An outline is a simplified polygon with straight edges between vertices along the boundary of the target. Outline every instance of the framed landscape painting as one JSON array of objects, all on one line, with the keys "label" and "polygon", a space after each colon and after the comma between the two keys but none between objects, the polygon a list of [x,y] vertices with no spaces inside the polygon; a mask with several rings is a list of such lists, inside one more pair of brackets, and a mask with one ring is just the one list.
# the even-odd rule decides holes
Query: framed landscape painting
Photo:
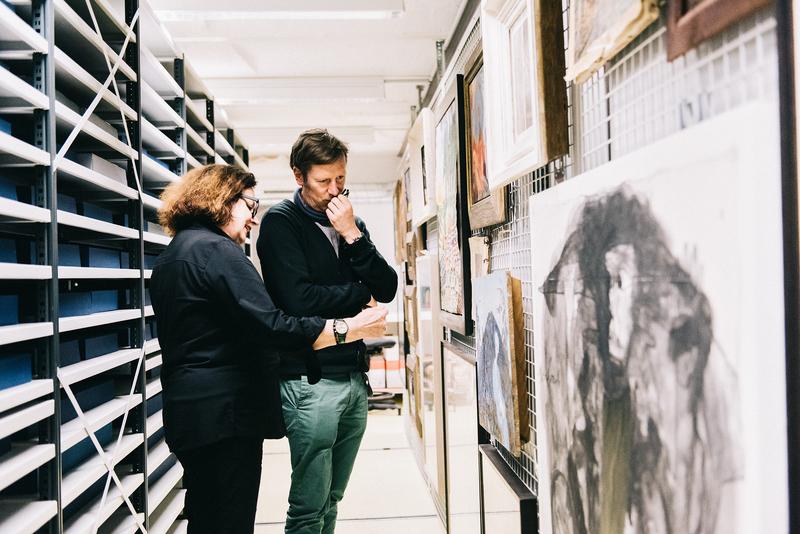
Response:
[{"label": "framed landscape painting", "polygon": [[788,531],[783,258],[778,108],[770,103],[753,103],[719,115],[530,197],[538,454],[542,533],[619,532],[730,534]]},{"label": "framed landscape painting", "polygon": [[464,137],[464,105],[463,76],[457,75],[439,102],[439,116],[435,131],[436,159],[436,188],[438,224],[438,248],[440,275],[440,317],[443,325],[463,335],[470,335],[472,330],[468,230],[469,226],[466,202],[466,155],[464,145],[460,142]]}]

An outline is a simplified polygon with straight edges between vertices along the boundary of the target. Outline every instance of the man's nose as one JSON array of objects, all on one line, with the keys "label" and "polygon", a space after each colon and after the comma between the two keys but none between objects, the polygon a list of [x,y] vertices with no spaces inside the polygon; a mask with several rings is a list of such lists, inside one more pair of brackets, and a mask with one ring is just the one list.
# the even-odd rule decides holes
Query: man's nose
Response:
[{"label": "man's nose", "polygon": [[328,191],[331,196],[338,196],[340,192],[340,191],[339,187],[335,184],[333,184],[329,187]]}]

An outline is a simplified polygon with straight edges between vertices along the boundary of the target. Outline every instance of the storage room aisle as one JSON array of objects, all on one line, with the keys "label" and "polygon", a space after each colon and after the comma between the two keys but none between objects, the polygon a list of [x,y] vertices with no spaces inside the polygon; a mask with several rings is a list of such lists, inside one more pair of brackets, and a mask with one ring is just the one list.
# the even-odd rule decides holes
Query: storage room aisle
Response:
[{"label": "storage room aisle", "polygon": [[[404,418],[395,412],[370,412],[367,428],[349,485],[339,508],[339,517],[336,534],[363,534],[380,532],[384,534],[444,534],[428,489],[415,462],[403,428]],[[286,439],[265,441],[255,534],[283,534],[291,472],[288,443]]]}]

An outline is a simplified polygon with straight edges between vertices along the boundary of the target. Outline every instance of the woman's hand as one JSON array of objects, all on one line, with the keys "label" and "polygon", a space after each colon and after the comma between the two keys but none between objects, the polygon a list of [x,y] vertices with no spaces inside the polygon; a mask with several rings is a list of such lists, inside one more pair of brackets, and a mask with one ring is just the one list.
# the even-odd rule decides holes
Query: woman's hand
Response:
[{"label": "woman's hand", "polygon": [[347,336],[347,342],[353,341],[359,339],[380,337],[385,334],[386,324],[387,309],[383,307],[369,307],[364,310],[354,317],[345,320],[349,328]]}]

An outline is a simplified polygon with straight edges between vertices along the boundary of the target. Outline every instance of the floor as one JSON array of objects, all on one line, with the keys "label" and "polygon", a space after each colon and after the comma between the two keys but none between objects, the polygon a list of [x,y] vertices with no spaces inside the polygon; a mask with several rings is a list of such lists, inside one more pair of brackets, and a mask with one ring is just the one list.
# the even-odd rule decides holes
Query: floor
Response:
[{"label": "floor", "polygon": [[[394,412],[370,412],[367,428],[347,491],[340,505],[336,534],[408,534],[445,534],[437,514],[427,486],[421,474],[405,436],[403,417]],[[265,441],[262,475],[255,534],[282,534],[290,479],[290,466],[288,442],[284,439]]]}]

